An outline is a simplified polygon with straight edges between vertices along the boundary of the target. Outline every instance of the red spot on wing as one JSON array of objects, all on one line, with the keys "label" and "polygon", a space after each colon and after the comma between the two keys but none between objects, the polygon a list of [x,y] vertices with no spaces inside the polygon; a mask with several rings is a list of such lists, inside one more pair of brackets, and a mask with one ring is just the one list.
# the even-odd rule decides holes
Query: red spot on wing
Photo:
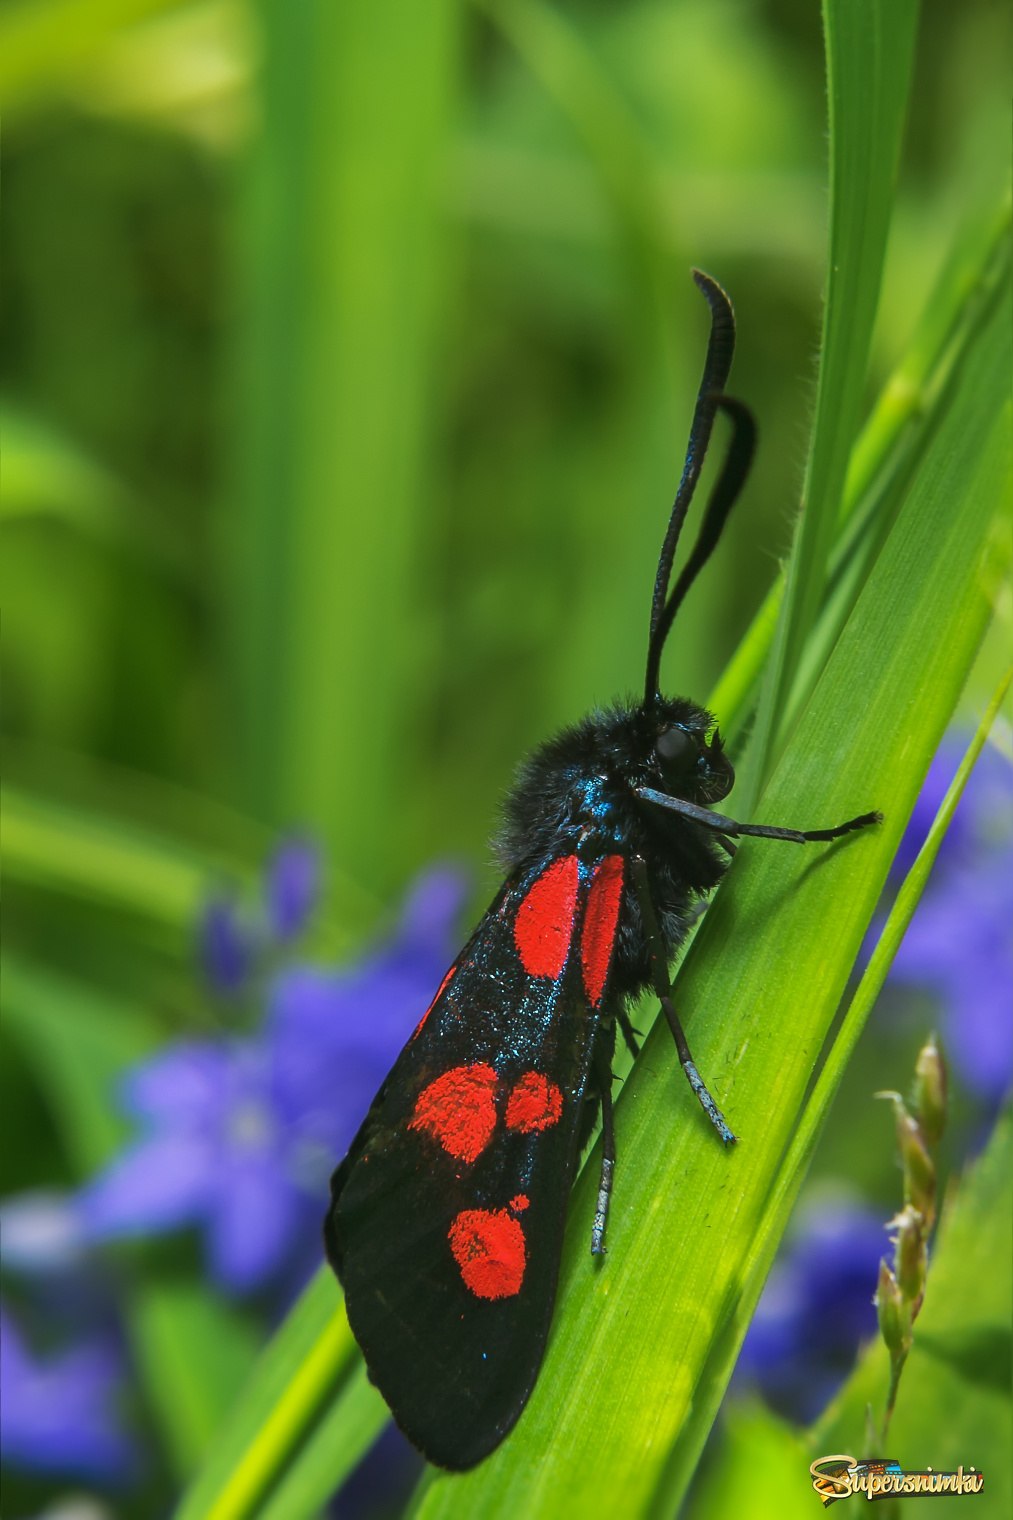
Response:
[{"label": "red spot on wing", "polygon": [[448,1234],[450,1246],[465,1285],[476,1297],[493,1300],[516,1295],[522,1286],[526,1264],[526,1246],[522,1228],[507,1210],[464,1210],[452,1220]]},{"label": "red spot on wing", "polygon": [[576,855],[568,855],[550,864],[533,883],[518,908],[514,923],[514,939],[524,969],[530,976],[558,978],[565,965],[572,935],[578,888],[578,863]]},{"label": "red spot on wing", "polygon": [[581,955],[584,986],[591,1005],[597,1006],[603,992],[611,961],[622,894],[624,874],[624,861],[622,856],[614,854],[605,857],[597,867],[589,890],[582,931]]},{"label": "red spot on wing", "polygon": [[526,1194],[517,1194],[510,1201],[509,1207],[513,1212],[518,1213],[523,1211],[529,1207],[530,1201]]},{"label": "red spot on wing", "polygon": [[562,1112],[562,1092],[558,1086],[542,1074],[534,1071],[528,1071],[520,1077],[510,1093],[505,1118],[508,1128],[524,1132],[532,1132],[549,1128],[558,1122]]},{"label": "red spot on wing", "polygon": [[495,1097],[498,1080],[495,1070],[486,1063],[452,1068],[430,1083],[419,1094],[409,1129],[429,1132],[451,1156],[467,1162],[475,1161],[490,1141],[496,1125]]},{"label": "red spot on wing", "polygon": [[456,964],[451,966],[445,975],[433,999],[415,1028],[411,1037],[412,1041],[418,1036],[456,970]]}]

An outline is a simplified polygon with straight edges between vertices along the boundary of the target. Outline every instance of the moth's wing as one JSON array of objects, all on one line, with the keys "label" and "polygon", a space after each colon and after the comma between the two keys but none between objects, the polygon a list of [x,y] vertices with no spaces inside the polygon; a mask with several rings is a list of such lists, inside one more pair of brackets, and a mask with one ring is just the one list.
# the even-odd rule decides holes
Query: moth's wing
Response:
[{"label": "moth's wing", "polygon": [[333,1182],[325,1232],[328,1255],[345,1288],[348,1317],[371,1374],[403,1430],[431,1461],[456,1470],[473,1466],[502,1440],[524,1407],[542,1361],[555,1294],[568,1198],[578,1157],[582,1114],[623,889],[623,859],[614,854],[588,864],[571,852],[542,862],[510,879],[480,923],[382,1087]]}]

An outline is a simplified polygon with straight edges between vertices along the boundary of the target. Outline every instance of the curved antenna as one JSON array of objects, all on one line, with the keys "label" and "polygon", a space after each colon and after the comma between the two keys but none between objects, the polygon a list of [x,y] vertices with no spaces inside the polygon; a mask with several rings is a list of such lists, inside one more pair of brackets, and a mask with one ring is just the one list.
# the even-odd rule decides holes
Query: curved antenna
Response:
[{"label": "curved antenna", "polygon": [[650,702],[655,695],[662,651],[676,614],[687,592],[716,547],[732,507],[740,494],[750,469],[756,446],[757,426],[752,413],[745,404],[731,397],[717,396],[714,405],[729,417],[733,426],[733,432],[720,474],[711,491],[696,543],[675,584],[652,636],[649,658],[645,702]]},{"label": "curved antenna", "polygon": [[735,320],[730,300],[718,283],[702,271],[693,268],[693,278],[711,309],[711,329],[706,357],[693,415],[683,469],[658,563],[652,601],[645,701],[651,702],[656,692],[661,647],[657,639],[657,630],[664,614],[672,568],[679,536],[700,475],[718,407],[718,399],[724,388],[731,367],[735,341]]},{"label": "curved antenna", "polygon": [[700,270],[692,269],[692,277],[710,305],[712,322],[706,357],[692,420],[683,470],[658,563],[652,605],[650,632],[652,639],[665,604],[678,538],[700,474],[717,409],[717,397],[723,392],[731,367],[735,341],[734,313],[729,298],[717,282]]}]

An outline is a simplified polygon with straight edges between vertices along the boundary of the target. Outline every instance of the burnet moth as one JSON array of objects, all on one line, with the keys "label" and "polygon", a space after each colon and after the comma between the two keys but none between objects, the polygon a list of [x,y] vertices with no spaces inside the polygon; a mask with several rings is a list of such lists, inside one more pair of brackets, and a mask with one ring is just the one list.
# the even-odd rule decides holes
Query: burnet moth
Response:
[{"label": "burnet moth", "polygon": [[[658,562],[652,601],[643,699],[595,712],[539,748],[521,765],[497,842],[507,879],[442,983],[376,1097],[332,1183],[325,1233],[328,1258],[344,1286],[348,1317],[372,1377],[408,1438],[435,1464],[458,1471],[472,1467],[501,1443],[524,1409],[543,1359],[556,1291],[568,1197],[581,1153],[601,1113],[602,1163],[590,1250],[602,1253],[615,1164],[611,1064],[617,1026],[636,1055],[627,1006],[650,986],[660,1002],[690,1086],[723,1143],[736,1138],[695,1067],[673,1000],[668,965],[694,918],[694,903],[716,886],[741,835],[796,842],[832,840],[880,820],[871,812],[834,827],[805,831],[740,823],[713,810],[732,789],[734,773],[712,716],[691,701],[658,692],[662,650],[682,599],[712,552],[750,468],[756,428],[748,408],[724,394],[736,337],[731,301],[712,278],[696,270],[693,277],[710,306],[711,332],[681,479]],[[675,550],[719,411],[732,425],[729,445],[689,558],[671,586]]]}]

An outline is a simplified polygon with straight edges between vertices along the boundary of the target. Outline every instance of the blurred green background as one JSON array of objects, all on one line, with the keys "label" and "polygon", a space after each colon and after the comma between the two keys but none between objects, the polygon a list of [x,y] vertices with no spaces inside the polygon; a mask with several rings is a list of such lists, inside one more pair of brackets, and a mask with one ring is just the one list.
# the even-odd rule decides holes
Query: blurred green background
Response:
[{"label": "blurred green background", "polygon": [[[525,5],[372,7],[346,15],[324,5],[151,4],[10,4],[0,19],[6,110],[4,703],[9,778],[53,797],[146,816],[207,844],[236,847],[213,803],[269,827],[307,825],[325,838],[337,873],[385,897],[418,863],[446,850],[482,854],[494,804],[524,749],[553,727],[640,680],[653,561],[679,465],[706,329],[689,265],[712,270],[734,295],[741,330],[734,386],[760,413],[761,449],[753,483],[726,545],[687,608],[668,658],[669,685],[704,697],[786,552],[803,460],[819,320],[825,226],[824,99],[819,18],[813,4],[682,3],[529,11]],[[963,206],[1002,171],[1005,17],[999,4],[926,7],[904,173],[879,326],[879,379],[909,332]]]},{"label": "blurred green background", "polygon": [[[786,553],[806,454],[825,267],[826,119],[819,9],[811,0],[709,0],[534,8],[523,0],[358,6],[145,0],[16,0],[0,10],[0,88],[4,97],[3,644],[8,949],[101,995],[137,999],[165,1033],[208,1025],[190,966],[193,916],[215,878],[249,878],[280,829],[307,828],[325,843],[330,877],[326,949],[356,945],[422,863],[449,854],[478,863],[484,895],[495,879],[487,841],[516,761],[545,733],[641,680],[653,566],[680,464],[707,328],[689,266],[713,272],[734,297],[741,331],[732,388],[758,411],[762,446],[747,498],[668,646],[667,687],[705,699]],[[903,349],[957,227],[1006,178],[1008,16],[994,0],[924,6],[911,114],[877,332],[870,399]],[[4,1063],[0,1096],[12,1134],[0,1171],[3,1192],[76,1176],[80,1163],[17,1047]]]}]

